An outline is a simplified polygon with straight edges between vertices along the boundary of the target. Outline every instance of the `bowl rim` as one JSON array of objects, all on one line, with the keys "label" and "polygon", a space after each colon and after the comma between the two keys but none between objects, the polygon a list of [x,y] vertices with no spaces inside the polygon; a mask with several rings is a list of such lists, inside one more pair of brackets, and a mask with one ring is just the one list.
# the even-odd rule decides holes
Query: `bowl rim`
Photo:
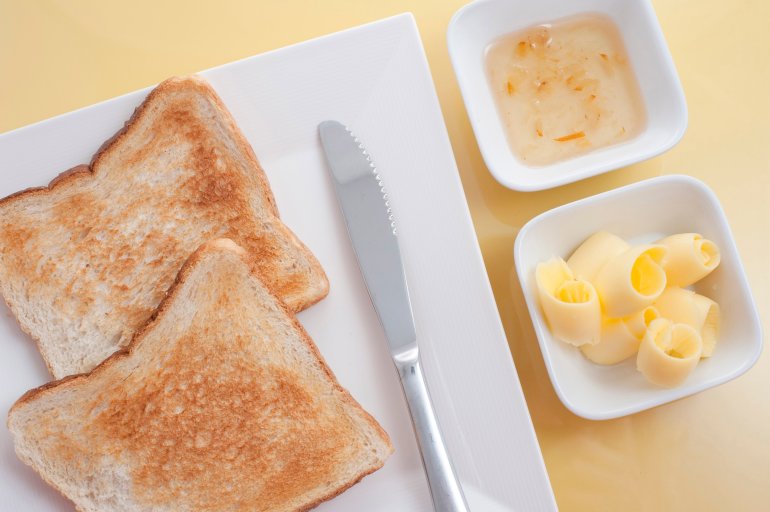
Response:
[{"label": "bowl rim", "polygon": [[[751,291],[742,261],[725,213],[715,193],[703,182],[689,175],[673,174],[646,179],[573,201],[548,210],[529,220],[520,230],[516,237],[513,248],[513,254],[517,276],[521,285],[530,320],[532,324],[549,378],[560,400],[568,410],[581,417],[591,420],[609,420],[633,414],[687,397],[728,382],[744,374],[755,365],[763,350],[764,338],[761,321],[755,300]],[[538,305],[531,290],[527,287],[527,274],[530,270],[523,267],[522,259],[523,247],[529,232],[543,220],[586,205],[600,202],[610,197],[632,193],[648,188],[678,184],[687,186],[704,195],[715,210],[720,221],[720,231],[724,231],[731,246],[730,250],[739,256],[733,260],[741,277],[738,284],[750,307],[747,313],[750,317],[752,326],[756,329],[758,336],[753,342],[752,351],[740,366],[713,380],[689,387],[666,389],[668,396],[646,399],[630,405],[597,411],[576,405],[565,390],[553,366],[548,340],[544,336],[545,327],[539,316]]]},{"label": "bowl rim", "polygon": [[[654,52],[664,71],[670,76],[672,87],[667,88],[677,106],[678,114],[663,142],[658,144],[648,144],[624,155],[607,158],[589,164],[581,163],[584,158],[595,158],[605,152],[638,139],[650,130],[649,124],[634,138],[545,166],[534,167],[526,165],[515,156],[506,142],[507,152],[502,152],[492,148],[484,136],[484,130],[481,126],[490,117],[482,115],[474,96],[478,89],[468,77],[472,74],[459,56],[456,32],[469,12],[486,9],[491,5],[511,0],[475,0],[458,9],[451,18],[447,30],[447,48],[466,111],[480,152],[488,170],[499,183],[508,188],[522,192],[533,192],[562,186],[644,161],[666,152],[680,142],[688,127],[689,115],[686,99],[680,79],[661,27],[650,0],[632,0],[638,3],[644,12],[651,29],[650,34],[658,43]],[[551,177],[538,177],[537,173],[566,163],[572,164],[567,169]],[[522,177],[524,173],[535,173],[535,178]],[[495,122],[500,123],[496,115]],[[518,30],[513,26],[511,31]]]}]

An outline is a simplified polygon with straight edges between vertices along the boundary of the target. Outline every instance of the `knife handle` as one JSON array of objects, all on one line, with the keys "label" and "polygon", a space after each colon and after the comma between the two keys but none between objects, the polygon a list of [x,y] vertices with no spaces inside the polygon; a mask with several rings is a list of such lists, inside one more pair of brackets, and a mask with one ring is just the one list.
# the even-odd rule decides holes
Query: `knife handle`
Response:
[{"label": "knife handle", "polygon": [[460,485],[453,468],[440,431],[418,357],[408,361],[395,361],[412,420],[435,509],[438,512],[468,512],[468,507]]}]

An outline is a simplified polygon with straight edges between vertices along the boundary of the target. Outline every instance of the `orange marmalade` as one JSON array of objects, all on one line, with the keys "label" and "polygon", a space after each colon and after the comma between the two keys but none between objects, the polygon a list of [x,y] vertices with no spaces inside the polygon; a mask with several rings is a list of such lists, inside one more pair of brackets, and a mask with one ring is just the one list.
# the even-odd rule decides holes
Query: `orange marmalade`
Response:
[{"label": "orange marmalade", "polygon": [[486,51],[486,69],[509,144],[514,154],[527,165],[544,166],[627,140],[640,133],[645,126],[646,116],[640,90],[627,56],[620,33],[614,23],[606,15],[586,14],[549,24],[539,25],[504,37],[491,44]]}]

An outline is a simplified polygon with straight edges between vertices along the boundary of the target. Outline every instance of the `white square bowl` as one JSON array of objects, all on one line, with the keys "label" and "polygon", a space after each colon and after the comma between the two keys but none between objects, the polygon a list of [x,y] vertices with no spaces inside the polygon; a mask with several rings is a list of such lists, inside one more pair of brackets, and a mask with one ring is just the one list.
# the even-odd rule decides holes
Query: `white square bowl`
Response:
[{"label": "white square bowl", "polygon": [[[682,137],[687,125],[687,109],[684,94],[673,62],[652,6],[648,0],[497,0],[477,0],[460,9],[450,23],[447,36],[449,52],[470,120],[486,165],[495,178],[506,187],[521,191],[534,191],[555,187],[629,165],[655,156],[673,147]],[[601,13],[610,17],[619,28],[634,72],[639,83],[647,117],[646,128],[631,140],[546,166],[532,167],[521,162],[510,149],[485,71],[485,50],[489,44],[506,34],[582,13]]]},{"label": "white square bowl", "polygon": [[[714,193],[702,182],[688,176],[674,175],[650,179],[590,197],[547,211],[528,222],[518,234],[514,248],[515,265],[550,379],[562,403],[575,414],[588,419],[603,420],[627,415],[693,394],[736,378],[754,365],[762,350],[762,333],[758,313],[725,215]],[[635,366],[635,357],[611,366],[598,365],[585,358],[577,348],[560,341],[551,335],[538,302],[535,280],[535,265],[554,256],[566,258],[589,236],[598,230],[606,230],[623,238],[632,244],[652,242],[666,235],[684,232],[697,232],[719,245],[722,261],[717,269],[694,286],[695,290],[719,303],[721,310],[721,329],[713,357],[702,360],[682,385],[672,389],[660,388],[648,382]]]}]

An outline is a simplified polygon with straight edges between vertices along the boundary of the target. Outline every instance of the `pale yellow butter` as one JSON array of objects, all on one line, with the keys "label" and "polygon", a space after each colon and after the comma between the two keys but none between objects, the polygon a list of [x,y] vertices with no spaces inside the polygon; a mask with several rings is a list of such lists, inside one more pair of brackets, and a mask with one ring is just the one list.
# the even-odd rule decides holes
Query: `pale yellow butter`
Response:
[{"label": "pale yellow butter", "polygon": [[696,233],[682,233],[666,237],[654,244],[631,246],[621,238],[605,231],[599,231],[586,239],[565,261],[557,257],[537,265],[536,280],[541,305],[550,329],[556,338],[578,347],[589,360],[602,365],[615,364],[636,355],[637,368],[650,382],[667,387],[679,385],[693,370],[700,358],[710,357],[713,353],[720,327],[721,315],[719,306],[714,300],[682,287],[693,283],[711,273],[720,263],[720,252],[715,244]]},{"label": "pale yellow butter", "polygon": [[682,383],[694,369],[700,359],[702,348],[702,341],[698,332],[691,326],[684,324],[675,324],[666,319],[658,318],[651,323],[640,345],[637,357],[637,369],[651,382],[662,387],[675,387]]},{"label": "pale yellow butter", "polygon": [[601,315],[599,300],[593,285],[587,281],[576,279],[564,260],[560,258],[554,258],[539,264],[536,269],[536,282],[541,306],[552,333],[559,339],[575,346],[598,343],[600,337]]},{"label": "pale yellow butter", "polygon": [[667,252],[665,247],[660,245],[641,245],[629,249],[608,261],[599,271],[594,282],[598,294],[604,311],[608,317],[617,318],[628,316],[638,312],[651,304],[661,295],[666,285],[666,276],[661,263]]}]

